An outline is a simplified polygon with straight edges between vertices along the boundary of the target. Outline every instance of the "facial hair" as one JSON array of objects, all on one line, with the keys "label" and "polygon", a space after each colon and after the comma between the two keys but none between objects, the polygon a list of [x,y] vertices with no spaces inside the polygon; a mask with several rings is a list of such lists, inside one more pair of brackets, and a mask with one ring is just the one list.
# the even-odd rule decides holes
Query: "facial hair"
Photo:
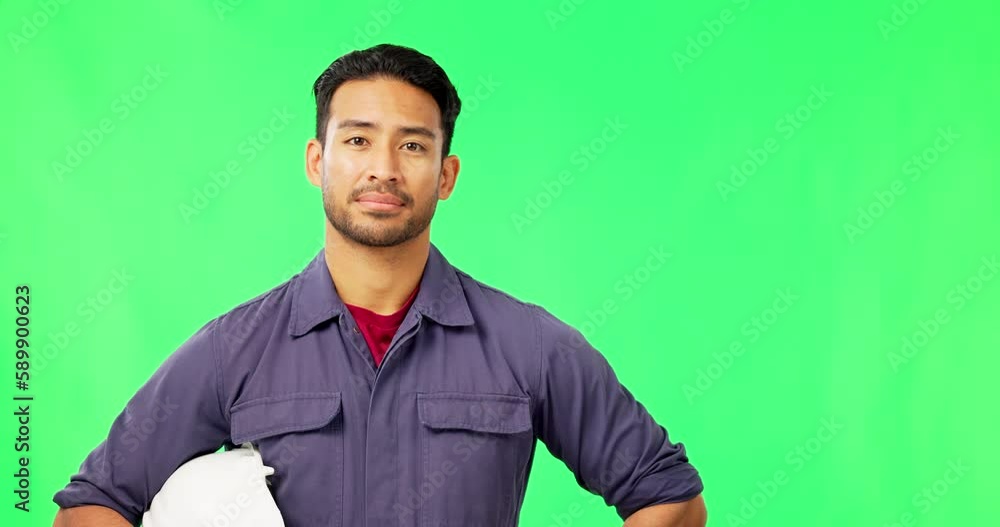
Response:
[{"label": "facial hair", "polygon": [[[341,199],[332,192],[328,185],[328,179],[324,168],[322,191],[325,214],[331,226],[346,238],[361,245],[373,247],[392,247],[408,241],[420,235],[428,228],[435,212],[439,196],[439,191],[437,185],[432,197],[423,203],[415,203],[410,197],[388,188],[364,188],[351,193],[346,199]],[[353,207],[354,199],[366,192],[390,193],[403,201],[404,205],[412,205],[412,215],[401,223],[397,218],[398,213],[371,211],[361,211]]]}]

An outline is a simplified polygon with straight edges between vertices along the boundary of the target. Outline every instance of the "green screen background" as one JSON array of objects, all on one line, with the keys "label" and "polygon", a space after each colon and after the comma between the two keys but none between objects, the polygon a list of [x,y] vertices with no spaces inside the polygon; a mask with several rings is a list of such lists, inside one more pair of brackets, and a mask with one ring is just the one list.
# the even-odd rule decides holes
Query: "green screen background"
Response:
[{"label": "green screen background", "polygon": [[[490,3],[410,1],[202,2],[100,3],[4,2],[0,9],[4,117],[0,241],[5,328],[0,451],[3,525],[50,525],[56,510],[51,498],[101,439],[127,400],[165,358],[206,321],[291,277],[321,248],[324,221],[319,193],[303,175],[304,146],[313,129],[312,81],[332,60],[353,48],[389,42],[412,46],[434,57],[447,71],[465,102],[452,147],[463,163],[455,194],[438,208],[431,237],[453,264],[488,284],[541,305],[576,327],[607,357],[622,381],[687,450],[704,479],[710,525],[987,525],[1000,464],[996,455],[1000,281],[986,264],[1000,253],[997,174],[998,58],[996,7],[988,2],[770,2],[717,0],[689,5],[595,0]],[[539,445],[521,518],[523,526],[621,525],[612,508],[576,486],[571,473]],[[14,395],[31,394],[31,513],[15,511]],[[14,286],[31,285],[32,377],[27,393],[14,389]],[[647,258],[657,249],[671,254],[661,266]]]}]

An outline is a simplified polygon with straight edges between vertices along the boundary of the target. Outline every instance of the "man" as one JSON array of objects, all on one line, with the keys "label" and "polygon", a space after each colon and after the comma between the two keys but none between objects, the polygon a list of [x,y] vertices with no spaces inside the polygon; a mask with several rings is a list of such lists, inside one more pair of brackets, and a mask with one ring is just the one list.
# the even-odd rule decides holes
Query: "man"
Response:
[{"label": "man", "polygon": [[667,433],[618,381],[607,361],[575,330],[538,305],[523,302],[477,281],[451,265],[430,241],[429,226],[438,202],[452,195],[461,164],[449,149],[461,101],[444,71],[429,57],[409,48],[385,44],[339,57],[314,84],[317,108],[316,137],[307,142],[305,160],[309,182],[321,189],[326,218],[325,247],[303,271],[277,287],[208,322],[174,352],[132,398],[103,441],[53,500],[61,507],[55,524],[73,527],[135,525],[169,475],[188,459],[247,442],[256,444],[266,464],[275,469],[270,481],[274,499],[288,526],[516,526],[538,439],[576,475],[576,482],[614,507],[627,526],[704,526],[706,518],[700,475],[688,461],[683,444],[670,442]]}]

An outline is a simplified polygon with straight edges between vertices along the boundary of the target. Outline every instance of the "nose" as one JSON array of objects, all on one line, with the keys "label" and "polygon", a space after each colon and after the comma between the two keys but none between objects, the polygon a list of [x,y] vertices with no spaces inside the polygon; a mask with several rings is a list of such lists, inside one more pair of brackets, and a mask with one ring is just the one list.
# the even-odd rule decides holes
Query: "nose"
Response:
[{"label": "nose", "polygon": [[383,142],[381,146],[374,148],[370,161],[368,177],[369,181],[378,180],[396,182],[400,175],[399,160],[398,152],[387,142]]}]

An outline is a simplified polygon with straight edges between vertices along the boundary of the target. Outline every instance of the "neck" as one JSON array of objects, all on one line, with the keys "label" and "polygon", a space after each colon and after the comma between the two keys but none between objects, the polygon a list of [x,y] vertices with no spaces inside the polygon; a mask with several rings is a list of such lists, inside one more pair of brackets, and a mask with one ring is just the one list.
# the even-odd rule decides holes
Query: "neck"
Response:
[{"label": "neck", "polygon": [[373,247],[362,245],[345,238],[327,223],[324,253],[327,266],[338,294],[344,303],[362,307],[378,314],[387,315],[398,311],[419,283],[430,251],[429,228],[419,236],[400,245],[389,247]]}]

